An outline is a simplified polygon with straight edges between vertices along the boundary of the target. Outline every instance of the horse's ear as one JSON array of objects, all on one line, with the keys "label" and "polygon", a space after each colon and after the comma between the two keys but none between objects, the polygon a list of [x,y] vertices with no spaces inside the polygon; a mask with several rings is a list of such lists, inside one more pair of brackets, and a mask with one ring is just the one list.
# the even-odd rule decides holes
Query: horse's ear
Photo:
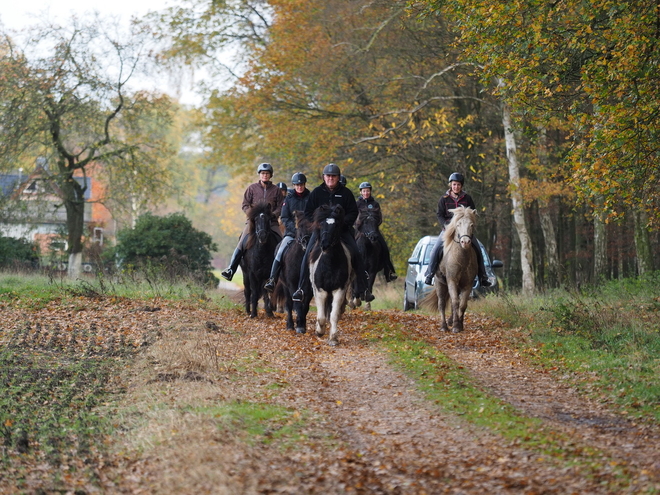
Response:
[{"label": "horse's ear", "polygon": [[272,208],[271,203],[266,203],[266,211],[270,213],[271,211],[272,213]]}]

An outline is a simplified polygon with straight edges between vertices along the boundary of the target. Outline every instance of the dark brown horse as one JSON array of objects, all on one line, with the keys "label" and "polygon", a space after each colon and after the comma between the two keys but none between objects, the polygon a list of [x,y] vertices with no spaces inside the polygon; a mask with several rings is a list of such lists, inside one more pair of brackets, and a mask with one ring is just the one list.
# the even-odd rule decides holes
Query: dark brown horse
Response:
[{"label": "dark brown horse", "polygon": [[268,292],[263,287],[269,276],[275,253],[275,248],[280,240],[271,228],[271,221],[273,217],[270,204],[261,202],[248,211],[248,238],[244,255],[241,260],[241,266],[243,273],[245,304],[246,311],[252,319],[257,316],[258,300],[263,297],[265,310],[268,316],[274,316]]},{"label": "dark brown horse", "polygon": [[306,332],[306,320],[313,294],[309,278],[305,279],[302,287],[304,296],[302,301],[292,301],[292,294],[297,290],[302,260],[311,235],[311,224],[305,217],[303,212],[298,211],[294,213],[296,225],[296,239],[289,244],[281,260],[281,273],[273,294],[273,299],[278,305],[282,304],[285,309],[287,325],[287,330],[294,330],[293,310],[296,314],[295,332],[302,334]]},{"label": "dark brown horse", "polygon": [[[476,254],[471,244],[476,222],[476,210],[461,206],[453,210],[453,218],[442,234],[444,240],[442,261],[435,275],[435,285],[438,302],[438,307],[442,317],[441,331],[450,331],[448,326],[452,326],[452,332],[457,333],[463,331],[464,315],[478,268]],[[448,321],[445,316],[446,305],[451,300],[451,314]]]}]

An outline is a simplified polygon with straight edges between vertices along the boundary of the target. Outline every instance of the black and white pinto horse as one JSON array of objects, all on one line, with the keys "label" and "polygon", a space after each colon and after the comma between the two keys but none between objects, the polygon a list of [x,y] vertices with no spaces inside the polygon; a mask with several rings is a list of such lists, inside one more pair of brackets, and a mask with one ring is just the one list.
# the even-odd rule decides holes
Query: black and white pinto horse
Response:
[{"label": "black and white pinto horse", "polygon": [[[295,211],[294,215],[296,224],[296,240],[291,242],[282,257],[280,277],[273,293],[273,299],[278,305],[282,304],[285,310],[287,330],[294,330],[300,334],[306,333],[306,320],[313,294],[310,279],[305,277],[302,288],[304,295],[302,301],[297,302],[292,300],[292,294],[297,290],[302,260],[311,235],[312,226],[301,211]],[[293,311],[296,311],[296,320],[294,328]]]},{"label": "black and white pinto horse", "polygon": [[[461,206],[452,210],[453,216],[451,221],[442,234],[444,240],[442,260],[435,275],[435,283],[438,305],[442,318],[441,331],[449,331],[448,325],[452,327],[452,332],[457,333],[463,331],[464,325],[464,316],[477,272],[477,257],[472,245],[472,241],[476,220],[476,210]],[[446,304],[451,301],[451,314],[448,321],[445,317]],[[441,282],[442,276],[446,277],[446,284]]]},{"label": "black and white pinto horse", "polygon": [[[364,267],[368,275],[368,282],[370,291],[373,292],[373,288],[377,273],[385,268],[385,262],[384,255],[381,244],[379,240],[380,234],[376,218],[371,214],[367,214],[361,221],[357,227],[356,236],[356,242],[360,256],[362,257]],[[371,306],[369,302],[365,302],[365,309],[370,310]]]},{"label": "black and white pinto horse", "polygon": [[279,238],[271,229],[271,221],[273,217],[270,204],[261,201],[247,212],[248,224],[248,238],[243,256],[240,263],[243,273],[245,304],[246,311],[251,318],[257,317],[259,300],[262,296],[267,316],[274,316],[268,292],[263,288],[269,276]]},{"label": "black and white pinto horse", "polygon": [[329,323],[330,329],[328,343],[333,346],[338,345],[338,322],[345,308],[346,302],[346,296],[355,276],[353,271],[350,251],[340,240],[342,231],[344,227],[344,209],[339,205],[322,205],[314,212],[314,227],[317,232],[318,240],[310,253],[310,278],[317,308],[316,336],[324,336],[326,328]]}]

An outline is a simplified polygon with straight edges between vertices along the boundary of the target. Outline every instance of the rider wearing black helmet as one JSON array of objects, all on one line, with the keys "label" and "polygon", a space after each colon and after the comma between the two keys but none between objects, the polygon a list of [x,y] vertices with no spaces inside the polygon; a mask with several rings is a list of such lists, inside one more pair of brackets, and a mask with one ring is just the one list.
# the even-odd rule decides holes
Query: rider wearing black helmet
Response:
[{"label": "rider wearing black helmet", "polygon": [[[268,163],[263,163],[258,166],[257,171],[260,179],[256,182],[249,185],[245,191],[242,204],[242,210],[247,214],[248,210],[260,202],[263,201],[270,203],[273,214],[273,222],[271,222],[271,230],[276,233],[278,238],[282,238],[277,220],[279,216],[283,199],[280,193],[280,188],[271,182],[273,174],[273,167]],[[230,266],[221,272],[221,276],[227,280],[231,281],[236,272],[244,252],[248,228],[247,223],[239,238],[238,244],[233,254],[230,262]]]},{"label": "rider wearing black helmet", "polygon": [[[440,199],[438,203],[437,216],[442,226],[442,231],[449,223],[453,215],[449,210],[455,209],[460,206],[470,207],[476,210],[475,204],[470,195],[463,191],[464,177],[461,173],[453,172],[449,178],[449,188],[445,194]],[[430,256],[430,263],[425,274],[425,283],[432,286],[435,273],[442,259],[443,253],[443,241],[441,232]],[[491,285],[486,273],[483,256],[480,248],[473,235],[471,244],[477,256],[478,274],[480,282],[483,287],[487,287]]]},{"label": "rider wearing black helmet", "polygon": [[[376,221],[377,226],[380,226],[382,222],[382,212],[379,204],[372,195],[372,185],[368,182],[363,182],[359,185],[360,195],[356,202],[358,210],[358,217],[356,223],[357,229],[367,216],[371,215]],[[378,229],[378,240],[381,246],[385,261],[384,274],[387,282],[391,282],[397,279],[398,277],[390,257],[390,251],[382,234]]]},{"label": "rider wearing black helmet", "polygon": [[263,288],[270,292],[273,291],[278,278],[281,266],[281,260],[289,244],[295,239],[296,233],[295,217],[294,215],[295,211],[302,211],[304,212],[310,192],[306,187],[307,177],[299,171],[292,176],[293,191],[289,192],[286,197],[282,206],[280,219],[285,229],[285,233],[277,251],[272,266],[270,276]]},{"label": "rider wearing black helmet", "polygon": [[[345,212],[345,227],[341,234],[341,240],[350,251],[357,284],[357,297],[363,298],[367,302],[373,301],[374,297],[371,293],[367,282],[368,276],[363,266],[362,260],[358,253],[357,245],[355,241],[353,225],[357,218],[358,212],[354,196],[351,191],[339,182],[341,174],[340,168],[335,163],[329,163],[323,170],[323,183],[316,187],[310,194],[305,210],[305,216],[312,222],[315,210],[320,206],[326,204],[338,204],[342,206]],[[309,276],[309,267],[307,263],[308,254],[316,242],[316,231],[311,237],[301,265],[300,279],[298,285],[298,289],[292,296],[293,301],[302,301],[303,297],[302,285],[305,278]]]}]

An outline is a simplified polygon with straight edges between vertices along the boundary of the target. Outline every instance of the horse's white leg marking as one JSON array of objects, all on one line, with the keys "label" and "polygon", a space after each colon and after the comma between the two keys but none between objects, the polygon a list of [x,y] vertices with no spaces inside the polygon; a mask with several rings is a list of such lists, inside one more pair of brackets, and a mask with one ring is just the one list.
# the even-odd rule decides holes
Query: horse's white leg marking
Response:
[{"label": "horse's white leg marking", "polygon": [[329,344],[334,345],[338,345],[337,331],[338,333],[338,322],[341,315],[341,311],[346,295],[346,288],[334,290],[332,296],[332,305],[330,317],[330,325]]}]

